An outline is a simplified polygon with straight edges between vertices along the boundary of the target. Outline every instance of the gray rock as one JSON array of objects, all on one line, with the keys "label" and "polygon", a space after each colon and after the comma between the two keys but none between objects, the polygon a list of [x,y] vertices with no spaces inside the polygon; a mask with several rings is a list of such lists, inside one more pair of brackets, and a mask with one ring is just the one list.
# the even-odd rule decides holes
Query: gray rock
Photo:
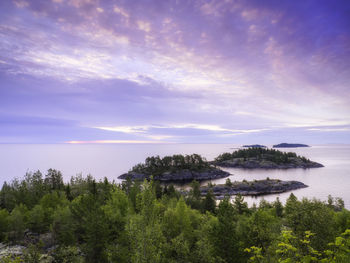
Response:
[{"label": "gray rock", "polygon": [[295,181],[284,181],[272,179],[271,180],[265,179],[267,180],[262,180],[247,182],[236,182],[232,183],[232,187],[225,184],[217,185],[210,187],[209,186],[201,187],[201,194],[205,196],[210,189],[215,196],[222,197],[226,195],[238,195],[236,194],[245,195],[250,195],[254,196],[259,195],[273,194],[280,193],[297,189],[309,187],[301,182]]},{"label": "gray rock", "polygon": [[[228,177],[230,174],[222,170],[212,167],[206,170],[200,171],[192,171],[187,169],[179,170],[174,172],[170,171],[164,172],[163,174],[154,176],[153,179],[158,180],[163,182],[178,181],[190,181],[195,180],[199,181],[206,180],[210,180]],[[123,174],[117,178],[121,179],[125,179],[129,178],[132,180],[142,180],[147,179],[148,181],[151,177],[151,175],[132,172]]]},{"label": "gray rock", "polygon": [[39,237],[39,243],[40,241],[43,245],[43,249],[46,250],[54,246],[55,244],[53,234],[50,232],[42,234]]},{"label": "gray rock", "polygon": [[301,168],[305,169],[312,168],[316,168],[325,167],[321,164],[316,162],[309,161],[311,162],[305,162],[299,158],[297,158],[291,157],[293,158],[289,158],[289,162],[288,163],[278,164],[271,161],[265,160],[259,160],[252,158],[245,160],[242,158],[235,158],[233,159],[215,163],[217,165],[223,167],[239,168],[250,169],[284,169]]},{"label": "gray rock", "polygon": [[8,256],[14,256],[14,257],[23,255],[23,253],[26,248],[26,247],[18,245],[16,245],[10,246],[3,243],[0,243],[0,259],[1,259]]}]

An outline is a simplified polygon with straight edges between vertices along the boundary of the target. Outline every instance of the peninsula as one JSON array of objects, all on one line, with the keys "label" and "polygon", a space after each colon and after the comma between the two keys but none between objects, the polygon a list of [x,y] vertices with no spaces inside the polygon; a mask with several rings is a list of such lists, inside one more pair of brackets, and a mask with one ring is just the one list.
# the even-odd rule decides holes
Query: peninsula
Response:
[{"label": "peninsula", "polygon": [[310,146],[305,144],[287,143],[279,143],[281,144],[273,145],[273,148],[293,148],[306,147],[310,147]]},{"label": "peninsula", "polygon": [[166,156],[162,158],[155,156],[146,158],[145,163],[136,164],[128,173],[123,174],[118,177],[120,179],[142,180],[146,179],[149,180],[152,176],[154,180],[165,182],[184,181],[191,181],[195,180],[199,181],[216,179],[228,177],[230,174],[213,166],[198,154],[194,154],[190,155],[180,155]]},{"label": "peninsula", "polygon": [[295,181],[283,181],[275,179],[270,179],[268,178],[264,180],[260,180],[237,182],[231,182],[227,180],[226,184],[223,184],[211,186],[205,186],[200,188],[201,194],[202,196],[206,195],[208,191],[212,191],[213,195],[220,199],[226,195],[238,195],[238,194],[246,196],[247,195],[255,196],[259,195],[276,194],[289,191],[309,187],[301,182]]},{"label": "peninsula", "polygon": [[288,152],[288,153],[273,149],[257,148],[250,148],[246,149],[242,149],[235,151],[231,153],[224,153],[215,158],[212,164],[223,167],[241,168],[252,169],[260,168],[269,169],[278,169],[301,168],[314,168],[323,167],[323,165],[319,163],[311,161],[304,157],[298,156],[292,152]]}]

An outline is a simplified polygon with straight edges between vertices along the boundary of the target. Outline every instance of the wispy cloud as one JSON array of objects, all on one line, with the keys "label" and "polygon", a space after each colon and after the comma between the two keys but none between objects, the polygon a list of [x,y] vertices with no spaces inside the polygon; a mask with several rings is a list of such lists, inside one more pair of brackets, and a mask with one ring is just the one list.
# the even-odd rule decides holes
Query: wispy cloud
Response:
[{"label": "wispy cloud", "polygon": [[306,130],[313,131],[328,132],[346,132],[350,131],[350,128],[310,128]]},{"label": "wispy cloud", "polygon": [[[155,140],[188,141],[197,139],[210,141],[251,136],[265,135],[267,139],[272,138],[269,134],[279,129],[286,130],[302,129],[306,133],[319,133],[318,127],[325,127],[323,134],[336,134],[349,132],[344,128],[338,128],[350,124],[350,62],[349,1],[341,1],[336,5],[327,2],[245,1],[166,1],[114,1],[56,0],[52,1],[17,0],[0,2],[0,93],[1,113],[9,116],[24,115],[35,118],[68,119],[79,123],[71,126],[72,141],[76,137],[74,131],[78,125],[81,133],[87,135],[80,140],[124,140]],[[53,140],[68,140],[53,133]],[[9,137],[3,129],[3,138]]]},{"label": "wispy cloud", "polygon": [[69,141],[65,143],[74,144],[146,144],[163,143],[169,143],[165,141],[158,141],[136,140],[97,140],[93,141]]}]

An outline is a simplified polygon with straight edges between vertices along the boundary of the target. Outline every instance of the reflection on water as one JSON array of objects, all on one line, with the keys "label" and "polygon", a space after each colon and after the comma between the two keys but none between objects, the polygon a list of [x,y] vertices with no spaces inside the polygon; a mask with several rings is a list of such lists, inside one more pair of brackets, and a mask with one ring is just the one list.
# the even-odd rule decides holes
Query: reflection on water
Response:
[{"label": "reflection on water", "polygon": [[[219,154],[227,151],[232,152],[239,145],[225,144],[174,144],[110,145],[66,145],[59,144],[55,145],[0,145],[0,185],[6,180],[10,181],[15,177],[21,177],[28,171],[40,170],[44,173],[48,168],[54,168],[62,171],[65,180],[78,173],[91,174],[96,178],[101,179],[105,176],[110,179],[118,181],[117,177],[121,174],[128,171],[135,164],[143,161],[147,156],[156,155],[164,156],[165,155],[198,153],[211,160]],[[310,187],[292,191],[298,198],[306,197],[311,198],[315,197],[325,201],[330,193],[334,197],[341,197],[345,202],[346,207],[350,209],[350,145],[321,145],[308,148],[292,148],[279,150],[293,151],[314,161],[324,164],[324,168],[277,170],[255,170],[224,168],[233,175],[230,176],[231,181],[252,180],[256,179],[277,178],[283,180],[295,180],[303,182]],[[258,197],[244,197],[251,204],[257,202],[262,198],[272,202],[278,195],[283,202],[289,196],[291,192],[281,194]],[[213,183],[224,183],[226,178],[213,181]]]}]

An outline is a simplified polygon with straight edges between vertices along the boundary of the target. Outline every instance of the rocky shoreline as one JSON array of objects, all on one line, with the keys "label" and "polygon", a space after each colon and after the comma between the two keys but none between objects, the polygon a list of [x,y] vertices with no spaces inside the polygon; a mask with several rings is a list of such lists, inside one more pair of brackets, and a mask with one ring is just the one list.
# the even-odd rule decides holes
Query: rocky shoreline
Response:
[{"label": "rocky shoreline", "polygon": [[265,180],[261,180],[237,182],[233,182],[231,185],[227,184],[223,184],[211,186],[205,186],[200,188],[201,194],[203,196],[207,194],[207,192],[211,190],[214,196],[219,199],[224,197],[226,195],[237,195],[239,194],[245,196],[249,195],[252,196],[265,195],[272,194],[276,194],[285,192],[308,187],[308,186],[298,181],[283,181],[275,179],[267,179]]},{"label": "rocky shoreline", "polygon": [[[231,174],[218,168],[211,167],[210,169],[206,169],[201,171],[192,171],[188,169],[185,169],[173,171],[167,171],[161,174],[162,175],[157,175],[153,176],[153,179],[158,181],[165,182],[176,182],[181,181],[183,182],[197,180],[197,181],[210,180],[218,179],[227,177]],[[130,171],[130,172],[123,174],[117,178],[126,180],[125,179],[129,178],[132,180],[143,180],[145,179],[150,180],[152,175]]]},{"label": "rocky shoreline", "polygon": [[321,164],[316,162],[311,161],[307,162],[304,161],[299,158],[289,158],[289,162],[288,163],[284,163],[278,164],[274,162],[266,160],[258,160],[255,158],[250,158],[246,159],[242,158],[235,158],[233,159],[220,162],[215,162],[215,165],[223,167],[235,168],[254,169],[284,169],[301,168],[305,169],[312,168],[316,168],[325,167]]}]

